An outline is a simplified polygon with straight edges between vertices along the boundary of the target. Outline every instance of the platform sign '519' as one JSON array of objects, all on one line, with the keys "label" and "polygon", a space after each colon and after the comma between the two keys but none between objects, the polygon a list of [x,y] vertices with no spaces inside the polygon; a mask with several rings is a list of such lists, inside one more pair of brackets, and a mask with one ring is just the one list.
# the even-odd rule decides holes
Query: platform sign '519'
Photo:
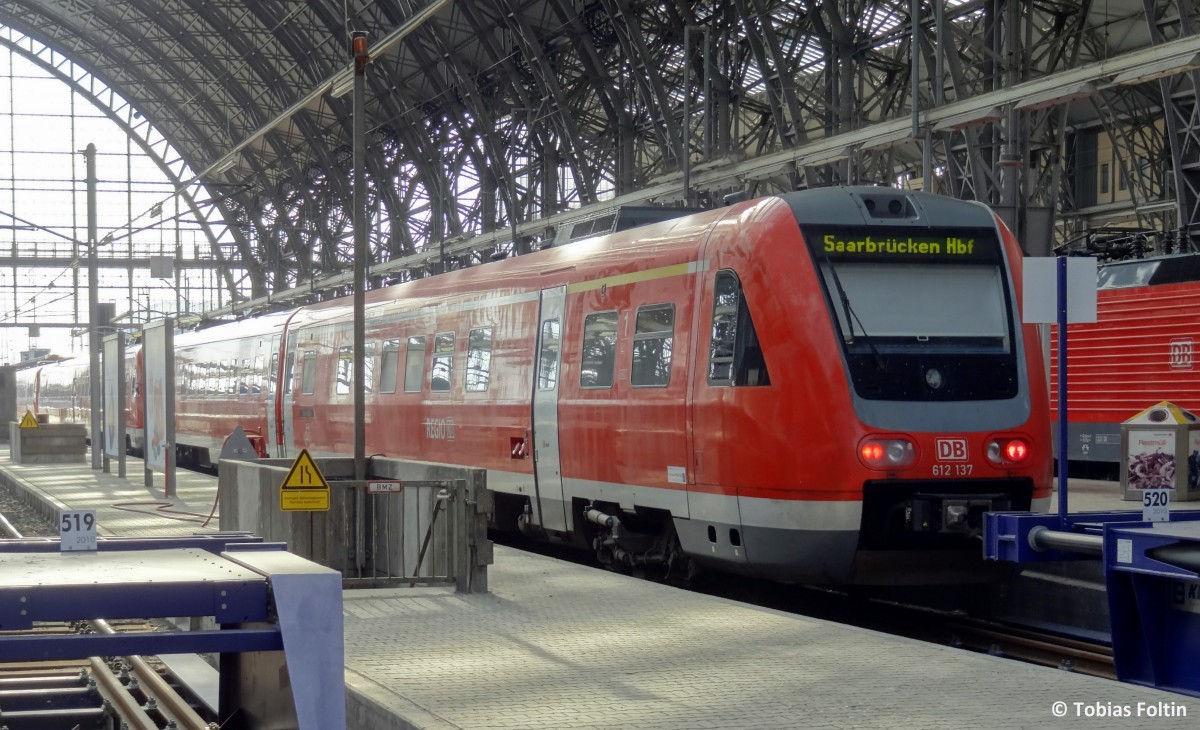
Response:
[{"label": "platform sign '519'", "polygon": [[97,551],[97,541],[96,514],[95,510],[68,510],[60,512],[60,548],[62,552],[73,551]]}]

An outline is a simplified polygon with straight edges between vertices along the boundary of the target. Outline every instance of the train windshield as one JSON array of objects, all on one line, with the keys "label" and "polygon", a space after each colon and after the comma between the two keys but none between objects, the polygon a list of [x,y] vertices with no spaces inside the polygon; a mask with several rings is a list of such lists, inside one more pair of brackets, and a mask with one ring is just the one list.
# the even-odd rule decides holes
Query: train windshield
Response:
[{"label": "train windshield", "polygon": [[822,230],[805,232],[822,275],[841,337],[848,351],[913,352],[950,350],[960,353],[1009,353],[1012,345],[1007,299],[998,243],[991,232],[973,231],[958,235],[884,231],[879,233]]},{"label": "train windshield", "polygon": [[1007,313],[1000,269],[994,266],[918,263],[898,264],[847,262],[841,263],[821,262],[821,268],[829,291],[835,296],[834,309],[843,340],[851,348],[860,349],[873,345],[881,350],[923,350],[950,347],[957,351],[1007,352],[1010,346]]},{"label": "train windshield", "polygon": [[901,400],[977,400],[1015,397],[1017,380],[1016,345],[1011,300],[999,242],[994,229],[859,229],[807,226],[802,231],[822,280],[833,325],[840,340],[856,392],[863,398]]}]

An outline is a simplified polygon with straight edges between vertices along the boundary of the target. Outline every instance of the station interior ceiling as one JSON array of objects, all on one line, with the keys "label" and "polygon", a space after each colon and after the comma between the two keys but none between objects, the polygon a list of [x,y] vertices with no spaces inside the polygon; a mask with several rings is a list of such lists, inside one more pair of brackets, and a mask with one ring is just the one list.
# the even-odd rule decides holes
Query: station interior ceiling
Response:
[{"label": "station interior ceiling", "polygon": [[[10,228],[0,280],[0,326],[80,328],[88,322],[86,254],[94,247],[118,320],[133,325],[164,314],[216,320],[349,293],[355,254],[354,217],[366,220],[367,284],[376,287],[537,250],[601,231],[618,207],[633,205],[712,207],[745,197],[844,183],[890,185],[985,202],[1011,224],[1032,256],[1067,250],[1113,258],[1195,250],[1200,231],[1200,135],[1195,94],[1200,81],[1198,11],[1186,1],[844,0],[422,0],[245,2],[228,0],[0,0],[0,54],[9,57],[8,76],[0,79],[0,139],[9,131],[9,152],[0,154],[0,226]],[[121,142],[101,150],[101,226],[89,235],[79,155],[98,119],[121,130]],[[35,186],[17,170],[28,121],[41,110],[39,153],[69,162]],[[354,103],[362,103],[365,200],[356,209],[354,197]],[[69,104],[51,113],[18,64],[68,90]],[[66,197],[50,206],[51,189]]]}]

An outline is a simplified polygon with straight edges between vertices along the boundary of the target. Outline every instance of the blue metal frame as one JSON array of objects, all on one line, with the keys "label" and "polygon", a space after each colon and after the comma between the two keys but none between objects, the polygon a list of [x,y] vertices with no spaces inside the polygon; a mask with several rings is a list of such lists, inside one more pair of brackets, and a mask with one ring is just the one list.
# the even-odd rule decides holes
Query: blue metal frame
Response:
[{"label": "blue metal frame", "polygon": [[[1064,523],[1060,515],[1025,512],[992,512],[984,515],[984,558],[991,560],[1014,562],[1020,564],[1055,561],[1094,559],[1096,556],[1061,550],[1038,550],[1030,544],[1029,533],[1038,527],[1064,532],[1103,536],[1116,527],[1139,527],[1153,524],[1143,522],[1141,513],[1129,511],[1102,511],[1070,514]],[[1200,511],[1177,511],[1171,513],[1172,523],[1200,520]]]},{"label": "blue metal frame", "polygon": [[[263,543],[260,538],[239,533],[177,538],[99,538],[97,552],[61,553],[58,539],[0,540],[0,630],[29,629],[37,621],[212,616],[226,628],[211,631],[118,633],[113,635],[24,635],[0,637],[0,662],[76,659],[92,656],[149,655],[188,653],[248,653],[284,651],[289,681],[274,675],[269,683],[248,683],[279,707],[293,706],[299,730],[345,730],[345,700],[345,687],[341,574],[286,552],[283,543]],[[233,711],[222,706],[222,718]]]},{"label": "blue metal frame", "polygon": [[[1200,697],[1200,628],[1200,560],[1200,522],[1151,523],[1147,526],[1114,528],[1106,535],[1104,560],[1109,608],[1112,624],[1114,663],[1120,680]],[[1171,558],[1172,553],[1184,556],[1183,564]]]},{"label": "blue metal frame", "polygon": [[[217,555],[234,546],[238,550],[260,549],[286,551],[286,542],[264,542],[263,538],[248,532],[202,533],[185,537],[142,538],[101,536],[97,538],[98,551],[131,550],[202,549]],[[59,538],[21,538],[0,540],[0,553],[57,553],[61,551]]]},{"label": "blue metal frame", "polygon": [[190,653],[215,653],[283,650],[284,646],[280,630],[276,627],[268,629],[252,629],[164,632],[123,632],[111,635],[98,634],[47,636],[7,636],[0,640],[0,662],[26,662],[67,660],[98,656],[118,656]]},{"label": "blue metal frame", "polygon": [[1098,556],[1061,549],[1038,550],[1030,543],[1030,533],[1039,527],[1062,532],[1101,537],[1114,662],[1119,680],[1200,697],[1200,636],[1200,511],[1174,511],[1169,522],[1143,522],[1141,512],[1115,511],[1071,514],[1065,522],[1059,515],[1024,513],[990,513],[985,516],[985,558],[1025,564],[1055,560],[1094,559]]}]

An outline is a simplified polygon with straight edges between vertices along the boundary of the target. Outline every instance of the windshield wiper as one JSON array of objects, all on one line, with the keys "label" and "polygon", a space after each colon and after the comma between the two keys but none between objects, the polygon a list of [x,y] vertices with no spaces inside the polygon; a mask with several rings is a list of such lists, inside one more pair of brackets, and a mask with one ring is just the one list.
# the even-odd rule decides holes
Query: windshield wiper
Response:
[{"label": "windshield wiper", "polygon": [[886,363],[867,332],[860,319],[852,307],[848,296],[840,281],[836,268],[826,252],[824,258],[842,306],[848,330],[847,335],[843,338],[848,346],[855,344],[854,333],[854,325],[856,321],[862,334],[862,342],[868,347],[878,371],[882,372],[886,370]]}]

